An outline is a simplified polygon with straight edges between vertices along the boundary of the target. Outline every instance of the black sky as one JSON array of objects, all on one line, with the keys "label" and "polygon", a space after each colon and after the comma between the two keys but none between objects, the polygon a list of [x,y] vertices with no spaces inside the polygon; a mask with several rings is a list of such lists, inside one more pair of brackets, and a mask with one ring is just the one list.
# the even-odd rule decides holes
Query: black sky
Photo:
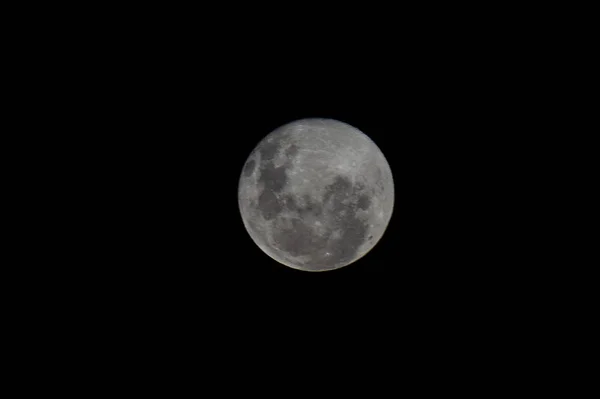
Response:
[{"label": "black sky", "polygon": [[[462,63],[451,65],[442,57],[415,52],[394,54],[391,47],[381,56],[344,49],[333,54],[326,48],[309,49],[293,48],[281,52],[268,48],[250,55],[244,53],[245,45],[228,49],[225,53],[200,48],[193,54],[171,50],[167,60],[156,49],[145,55],[136,55],[101,87],[105,115],[103,139],[111,149],[106,167],[118,177],[111,202],[120,218],[115,228],[124,256],[115,263],[115,273],[122,273],[127,286],[151,296],[163,291],[168,295],[209,298],[216,292],[215,305],[263,307],[262,297],[274,309],[292,302],[304,309],[323,306],[353,312],[345,303],[366,303],[373,307],[401,307],[405,301],[442,301],[471,292],[485,291],[501,254],[488,250],[488,224],[498,210],[487,205],[494,193],[488,182],[496,171],[488,169],[487,159],[495,155],[496,140],[502,140],[498,98],[498,82],[482,69],[476,73],[465,66],[479,58],[465,54]],[[353,125],[371,137],[386,155],[394,176],[396,195],[394,211],[388,230],[377,246],[366,257],[342,270],[325,273],[304,273],[284,268],[259,250],[244,229],[237,205],[237,187],[240,170],[250,152],[263,137],[282,124],[304,117],[334,118]],[[483,272],[483,280],[471,284]]]},{"label": "black sky", "polygon": [[[354,349],[365,331],[370,342],[397,342],[395,336],[408,333],[409,340],[439,340],[438,331],[451,336],[454,326],[490,326],[506,305],[522,294],[529,279],[514,256],[514,248],[528,245],[511,234],[510,213],[519,196],[503,189],[508,183],[503,174],[513,166],[504,148],[520,148],[522,128],[517,121],[526,111],[528,92],[518,85],[521,69],[504,56],[495,35],[479,35],[442,25],[382,25],[381,34],[365,35],[355,28],[330,34],[310,26],[295,27],[294,39],[279,38],[274,32],[250,35],[241,30],[234,34],[195,24],[170,23],[163,29],[150,21],[151,28],[86,41],[76,58],[73,119],[87,146],[78,152],[83,162],[94,164],[82,179],[93,182],[89,194],[79,194],[93,201],[80,223],[97,227],[93,239],[87,239],[79,263],[93,266],[79,272],[78,289],[94,301],[95,310],[140,332],[157,322],[156,331],[166,331],[170,325],[188,342],[201,333],[241,350],[258,347],[266,340],[329,340],[345,353],[349,351],[338,337],[351,335]],[[237,186],[244,161],[258,142],[274,129],[293,120],[311,117],[339,119],[363,131],[381,148],[391,167],[395,185],[394,215],[381,241],[364,258],[340,270],[321,273],[301,272],[284,267],[263,253],[246,232],[238,209]]]}]

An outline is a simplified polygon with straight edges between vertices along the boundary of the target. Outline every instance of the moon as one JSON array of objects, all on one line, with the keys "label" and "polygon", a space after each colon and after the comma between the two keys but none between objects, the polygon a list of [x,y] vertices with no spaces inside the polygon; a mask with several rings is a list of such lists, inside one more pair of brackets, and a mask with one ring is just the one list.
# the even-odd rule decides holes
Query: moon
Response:
[{"label": "moon", "polygon": [[238,185],[238,203],[244,226],[254,242],[264,253],[285,266],[304,271],[328,271],[347,266],[367,254],[383,236],[391,217],[394,203],[394,185],[390,167],[382,152],[370,138],[359,130],[343,122],[331,119],[312,118],[294,121],[276,129],[265,137],[250,154],[243,167]]}]

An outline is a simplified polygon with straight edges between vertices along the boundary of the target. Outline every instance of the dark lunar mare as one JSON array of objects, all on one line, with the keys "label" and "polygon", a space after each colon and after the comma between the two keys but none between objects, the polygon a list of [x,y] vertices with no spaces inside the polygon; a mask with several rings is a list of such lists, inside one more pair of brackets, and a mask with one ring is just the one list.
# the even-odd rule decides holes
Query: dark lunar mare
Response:
[{"label": "dark lunar mare", "polygon": [[[313,230],[298,219],[292,219],[292,228],[282,229],[274,238],[278,247],[285,252],[295,257],[302,256],[309,256],[312,258],[303,267],[310,270],[316,270],[332,268],[345,264],[354,260],[360,246],[364,243],[369,227],[367,223],[359,219],[356,213],[357,207],[365,206],[367,202],[361,194],[356,205],[346,204],[342,202],[350,196],[358,195],[357,191],[363,188],[358,186],[353,186],[349,179],[342,176],[337,176],[332,184],[326,186],[323,204],[331,198],[333,208],[329,211],[338,216],[344,211],[344,217],[338,217],[332,226],[326,226],[327,230],[323,236],[315,234]],[[323,212],[322,205],[308,200],[305,206],[300,207],[292,197],[286,196],[285,200],[286,208],[301,215],[309,212],[318,218]],[[331,235],[334,230],[341,230],[341,236],[335,239],[331,239]]]},{"label": "dark lunar mare", "polygon": [[259,197],[259,208],[265,220],[273,220],[282,211],[282,207],[279,201],[274,192],[270,190],[265,188]]},{"label": "dark lunar mare", "polygon": [[289,166],[289,162],[279,167],[274,166],[273,159],[279,148],[279,141],[275,139],[272,143],[264,142],[261,146],[259,150],[261,154],[260,175],[258,182],[263,184],[263,190],[258,199],[258,207],[265,220],[274,220],[282,210],[282,205],[278,199],[276,194],[281,193],[286,185],[288,180],[285,170]]},{"label": "dark lunar mare", "polygon": [[298,151],[298,147],[294,144],[292,144],[286,149],[285,153],[288,158],[294,158],[296,154],[297,156]]},{"label": "dark lunar mare", "polygon": [[357,206],[359,208],[362,210],[366,210],[370,207],[371,201],[371,197],[370,197],[366,194],[362,193],[364,194],[360,194],[358,199]]},{"label": "dark lunar mare", "polygon": [[[298,215],[299,219],[291,219],[291,228],[279,227],[273,238],[278,248],[284,253],[294,257],[309,256],[310,260],[302,267],[311,270],[315,270],[335,268],[353,261],[359,248],[365,241],[369,225],[356,216],[357,209],[367,210],[371,203],[371,198],[363,193],[364,185],[360,183],[353,184],[348,178],[340,175],[336,176],[332,184],[326,186],[324,195],[320,203],[312,201],[309,196],[304,196],[304,204],[300,205],[292,196],[282,193],[288,183],[286,169],[291,166],[291,158],[297,154],[298,148],[293,144],[284,151],[289,161],[277,168],[272,161],[280,148],[280,140],[276,138],[271,142],[265,141],[259,149],[261,156],[259,183],[263,184],[263,189],[258,198],[258,208],[264,219],[270,221],[275,220],[284,209]],[[317,235],[312,228],[302,221],[310,214],[315,219],[322,219],[325,212],[323,206],[328,204],[332,206],[327,211],[334,215],[333,225],[329,226],[325,223],[325,234]],[[334,230],[339,230],[342,235],[332,240],[331,236]],[[352,198],[359,198],[356,204],[344,203]],[[255,166],[248,162],[247,167],[253,170]]]},{"label": "dark lunar mare", "polygon": [[248,161],[244,167],[243,172],[244,177],[248,177],[251,176],[254,170],[256,163],[255,161],[251,159],[251,160]]},{"label": "dark lunar mare", "polygon": [[264,141],[261,145],[260,150],[261,156],[263,161],[272,161],[273,159],[280,147],[280,141],[277,139],[272,139],[271,143],[268,141]]}]

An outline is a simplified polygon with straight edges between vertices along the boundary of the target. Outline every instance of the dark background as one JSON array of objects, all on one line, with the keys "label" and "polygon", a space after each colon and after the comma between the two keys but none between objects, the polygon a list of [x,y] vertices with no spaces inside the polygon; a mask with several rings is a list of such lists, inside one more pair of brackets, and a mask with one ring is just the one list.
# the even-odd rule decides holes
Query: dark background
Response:
[{"label": "dark background", "polygon": [[[218,320],[279,329],[288,323],[309,336],[318,337],[322,328],[372,330],[375,322],[396,325],[404,317],[415,323],[440,323],[442,319],[471,323],[507,301],[502,282],[518,280],[502,247],[511,241],[497,227],[504,211],[501,171],[511,163],[500,154],[505,140],[516,140],[506,131],[507,113],[512,112],[509,73],[481,52],[444,45],[441,38],[430,41],[422,37],[418,45],[400,46],[391,42],[381,49],[345,47],[303,42],[258,46],[242,41],[207,49],[193,41],[141,50],[125,47],[123,59],[109,59],[112,64],[98,70],[102,122],[99,137],[110,150],[101,159],[109,174],[106,209],[111,224],[103,239],[110,255],[103,277],[121,302],[134,307],[137,315],[153,315],[158,311],[177,319],[189,314],[200,314],[214,322]],[[386,235],[368,255],[344,269],[325,273],[307,273],[286,268],[262,253],[245,231],[237,205],[237,186],[241,168],[250,152],[263,137],[284,123],[307,117],[337,118],[368,134],[384,152],[395,178],[395,207]]]},{"label": "dark background", "polygon": [[[302,292],[323,289],[323,303],[333,299],[337,288],[347,287],[348,295],[373,278],[373,293],[378,284],[393,281],[403,284],[413,281],[407,289],[418,291],[418,284],[436,296],[451,292],[451,286],[467,286],[474,273],[481,273],[480,264],[495,262],[497,254],[484,251],[490,221],[501,209],[485,205],[503,195],[490,184],[509,160],[490,165],[505,141],[512,139],[505,129],[507,111],[513,106],[507,98],[506,75],[499,66],[487,67],[480,52],[430,48],[437,44],[423,39],[420,46],[403,53],[393,46],[375,51],[368,47],[330,50],[327,45],[291,43],[280,49],[267,46],[256,48],[242,41],[221,54],[221,49],[197,49],[197,55],[170,47],[163,53],[154,49],[132,57],[130,62],[108,74],[112,93],[103,88],[104,110],[112,126],[106,126],[111,155],[117,156],[117,182],[125,195],[116,202],[125,220],[123,235],[131,228],[132,241],[123,245],[140,249],[135,255],[147,259],[158,274],[167,273],[167,282],[203,280],[214,286],[235,286],[259,296],[273,289],[301,302],[306,298],[290,294],[297,286]],[[395,178],[396,202],[389,229],[380,244],[360,262],[335,272],[316,274],[302,273],[279,266],[254,245],[243,227],[237,206],[237,185],[241,168],[251,150],[267,134],[284,123],[307,117],[335,118],[350,124],[369,135],[380,147],[390,163]],[[424,43],[429,43],[427,52],[421,53]]]},{"label": "dark background", "polygon": [[[439,10],[374,16],[368,25],[338,16],[336,24],[314,22],[325,17],[250,19],[240,11],[236,20],[198,13],[148,17],[139,11],[114,13],[107,19],[79,19],[60,37],[40,37],[40,63],[46,65],[39,102],[55,105],[59,110],[46,116],[60,133],[48,138],[70,155],[61,159],[72,195],[62,201],[75,217],[63,244],[64,266],[45,272],[62,283],[53,295],[64,296],[64,306],[55,308],[76,323],[81,334],[102,337],[95,342],[101,352],[124,348],[137,360],[190,352],[196,359],[216,348],[222,353],[210,367],[228,369],[228,355],[247,368],[268,355],[271,365],[325,349],[338,362],[358,356],[388,353],[411,355],[422,362],[439,355],[451,363],[468,346],[477,362],[479,344],[497,352],[510,349],[513,338],[525,333],[514,326],[534,319],[539,299],[533,295],[537,270],[525,266],[536,259],[518,253],[529,245],[527,216],[514,224],[514,214],[534,205],[523,198],[522,189],[535,183],[535,178],[513,179],[520,157],[528,154],[535,94],[540,95],[539,67],[529,60],[539,47],[534,36],[510,37],[511,28],[487,15],[464,23]],[[362,130],[381,148],[391,167],[395,185],[395,205],[391,221],[381,241],[362,259],[339,270],[321,273],[300,272],[278,264],[256,246],[244,228],[237,202],[238,180],[246,158],[261,139],[282,124],[308,117],[335,118]]]},{"label": "dark background", "polygon": [[[209,312],[258,312],[272,321],[301,311],[329,318],[333,314],[354,314],[360,307],[365,314],[385,309],[390,312],[418,312],[451,305],[481,307],[481,296],[488,298],[510,271],[503,253],[499,229],[494,228],[506,208],[499,204],[510,201],[500,174],[510,168],[511,158],[501,153],[507,145],[519,147],[517,129],[510,125],[519,117],[527,90],[514,93],[518,75],[527,70],[501,55],[503,46],[494,35],[476,35],[456,29],[449,35],[442,25],[437,30],[401,27],[366,36],[359,30],[312,30],[278,39],[272,30],[252,34],[219,32],[196,25],[172,23],[162,29],[154,24],[145,30],[138,23],[118,30],[114,35],[85,38],[69,71],[76,77],[72,100],[77,103],[78,122],[91,133],[81,136],[90,151],[78,154],[83,158],[94,155],[95,174],[101,183],[93,194],[98,219],[102,224],[102,262],[109,262],[103,277],[127,303],[128,294],[189,311],[196,305]],[[361,260],[341,270],[325,273],[308,273],[287,269],[263,254],[244,229],[237,205],[237,187],[240,170],[251,150],[266,135],[284,123],[307,117],[335,118],[354,126],[369,135],[383,151],[394,173],[396,197],[394,211],[388,230],[377,246]]]},{"label": "dark background", "polygon": [[[579,198],[556,183],[556,179],[573,180],[566,155],[579,154],[579,148],[563,151],[560,144],[578,128],[561,107],[575,96],[560,93],[560,85],[590,89],[583,76],[561,69],[568,62],[578,71],[582,43],[562,20],[563,11],[548,4],[510,7],[445,4],[394,5],[387,10],[360,3],[326,10],[325,4],[247,5],[221,3],[223,9],[147,3],[137,6],[25,4],[23,13],[10,15],[7,31],[6,84],[16,86],[3,108],[22,147],[5,145],[7,177],[19,183],[5,190],[8,198],[18,197],[22,210],[8,205],[4,212],[18,220],[18,228],[7,227],[6,248],[17,254],[4,270],[7,346],[18,354],[10,369],[28,380],[19,388],[50,386],[113,390],[112,381],[136,389],[182,389],[232,391],[277,390],[277,397],[309,388],[312,395],[327,392],[314,384],[331,383],[335,390],[366,388],[369,398],[379,386],[403,391],[506,389],[528,382],[537,390],[565,367],[559,355],[588,352],[573,350],[566,329],[581,337],[577,320],[589,293],[564,277],[575,262],[555,257],[562,251],[574,254],[558,238],[557,208],[565,213],[564,219],[578,219],[560,195]],[[259,141],[282,124],[308,117],[335,118],[356,127],[375,140],[391,165],[395,186],[395,205],[391,221],[381,241],[362,259],[339,270],[321,273],[300,272],[278,264],[259,249],[246,232],[238,209],[237,184],[245,159]],[[21,370],[40,370],[35,378]],[[571,20],[581,26],[578,12]]]}]

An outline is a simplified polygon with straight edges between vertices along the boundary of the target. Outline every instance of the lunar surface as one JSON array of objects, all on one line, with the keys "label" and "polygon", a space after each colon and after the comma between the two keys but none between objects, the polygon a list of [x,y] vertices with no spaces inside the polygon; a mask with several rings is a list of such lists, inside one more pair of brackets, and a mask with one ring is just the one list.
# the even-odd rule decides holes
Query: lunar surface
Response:
[{"label": "lunar surface", "polygon": [[359,130],[345,123],[330,119],[303,119],[281,126],[264,138],[251,153],[242,170],[238,190],[239,207],[244,224],[251,238],[267,255],[282,264],[295,269],[310,271],[323,271],[337,269],[353,263],[371,250],[384,234],[392,214],[394,199],[394,186],[389,165],[381,151],[373,141]]}]

